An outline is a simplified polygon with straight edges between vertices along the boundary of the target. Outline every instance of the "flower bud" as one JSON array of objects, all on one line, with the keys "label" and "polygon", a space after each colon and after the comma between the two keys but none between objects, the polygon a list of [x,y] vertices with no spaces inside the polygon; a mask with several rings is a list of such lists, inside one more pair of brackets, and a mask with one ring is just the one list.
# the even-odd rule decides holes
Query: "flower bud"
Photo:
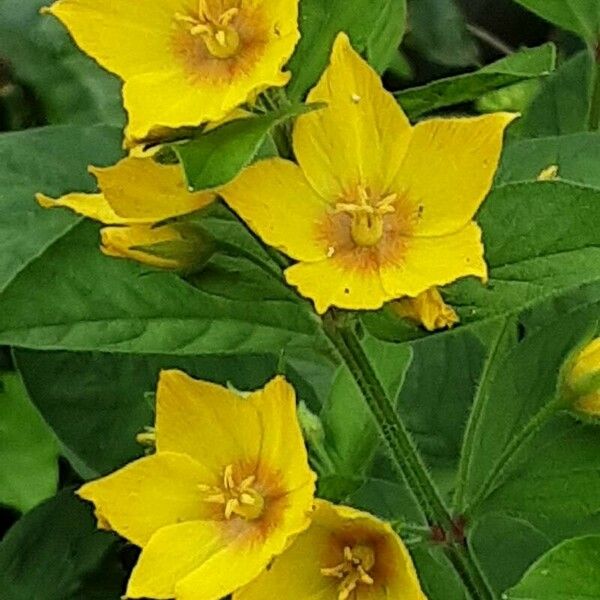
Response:
[{"label": "flower bud", "polygon": [[157,268],[188,273],[198,272],[210,258],[214,251],[213,243],[199,229],[185,223],[176,223],[157,227],[145,225],[137,225],[122,227],[107,227],[102,230],[102,251],[107,255],[115,257],[126,258]]},{"label": "flower bud", "polygon": [[573,359],[565,378],[566,393],[570,399],[571,405],[577,412],[594,417],[600,417],[600,336],[585,346]]},{"label": "flower bud", "polygon": [[397,315],[424,327],[428,331],[434,331],[447,328],[451,328],[459,322],[459,318],[453,308],[445,303],[438,289],[434,287],[424,292],[415,298],[406,297],[392,303],[392,308]]}]

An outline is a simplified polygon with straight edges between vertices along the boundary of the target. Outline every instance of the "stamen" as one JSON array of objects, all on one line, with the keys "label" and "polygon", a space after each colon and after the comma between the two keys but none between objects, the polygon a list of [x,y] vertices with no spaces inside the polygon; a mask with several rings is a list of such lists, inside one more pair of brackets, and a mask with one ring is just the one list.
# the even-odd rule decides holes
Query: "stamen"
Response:
[{"label": "stamen", "polygon": [[226,11],[219,17],[218,22],[221,26],[225,27],[231,24],[232,21],[238,16],[239,12],[239,8],[234,7]]},{"label": "stamen", "polygon": [[343,562],[334,567],[321,568],[321,575],[328,577],[332,577],[342,580],[338,587],[338,600],[348,600],[361,584],[368,586],[374,585],[374,578],[368,573],[375,566],[375,556],[373,550],[369,547],[360,545],[355,547],[345,546],[343,552]]},{"label": "stamen", "polygon": [[[384,219],[385,215],[395,212],[394,204],[398,198],[397,193],[390,193],[379,199],[373,197],[370,191],[366,186],[358,185],[353,200],[338,202],[333,209],[334,214],[344,213],[349,214],[352,218],[351,233],[353,241],[359,246],[368,247],[375,246],[380,240],[384,233]],[[346,196],[345,200],[350,200]]]},{"label": "stamen", "polygon": [[205,495],[203,501],[212,504],[218,504],[223,506],[225,519],[230,520],[235,515],[250,520],[260,517],[263,512],[265,505],[264,498],[253,487],[257,477],[253,475],[247,477],[238,485],[235,478],[233,465],[227,465],[223,471],[222,487],[199,484],[197,489]]}]

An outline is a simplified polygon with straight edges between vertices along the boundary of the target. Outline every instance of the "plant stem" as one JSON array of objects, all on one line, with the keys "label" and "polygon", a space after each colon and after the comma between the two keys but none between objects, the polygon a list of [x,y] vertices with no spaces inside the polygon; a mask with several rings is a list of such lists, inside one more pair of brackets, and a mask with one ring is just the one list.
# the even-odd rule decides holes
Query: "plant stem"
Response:
[{"label": "plant stem", "polygon": [[467,29],[474,37],[487,44],[491,47],[506,55],[514,54],[514,49],[507,44],[502,40],[490,32],[476,25],[471,24],[467,24]]},{"label": "plant stem", "polygon": [[592,73],[593,85],[593,89],[590,108],[589,123],[589,131],[597,131],[600,127],[600,47],[592,50],[593,57],[594,59]]},{"label": "plant stem", "polygon": [[[351,323],[330,314],[324,318],[324,330],[354,378],[371,412],[395,469],[405,481],[424,512],[431,526],[440,526],[447,532],[454,531],[454,522],[439,493],[415,444],[389,398],[360,342]],[[446,547],[449,558],[470,594],[476,600],[495,600],[495,595],[489,588],[477,565],[470,556],[466,547],[451,540]]]},{"label": "plant stem", "polygon": [[443,502],[409,434],[394,408],[351,326],[337,322],[335,318],[325,319],[325,330],[354,378],[375,420],[381,436],[386,446],[394,467],[405,480],[424,512],[429,522],[447,529],[452,529],[452,517]]},{"label": "plant stem", "polygon": [[478,505],[482,502],[489,493],[491,489],[505,473],[507,467],[523,445],[534,436],[549,419],[557,413],[563,405],[561,399],[557,397],[546,403],[517,435],[511,439],[489,475],[482,485],[474,499],[469,503],[464,512],[467,515],[473,512]]}]

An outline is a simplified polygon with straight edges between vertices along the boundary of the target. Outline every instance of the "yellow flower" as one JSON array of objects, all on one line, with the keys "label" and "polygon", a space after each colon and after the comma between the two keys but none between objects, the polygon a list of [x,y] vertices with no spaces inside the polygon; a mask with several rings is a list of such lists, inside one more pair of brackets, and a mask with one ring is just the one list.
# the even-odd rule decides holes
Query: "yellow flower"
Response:
[{"label": "yellow flower", "polygon": [[600,337],[595,339],[583,348],[574,359],[570,366],[566,379],[566,383],[569,395],[573,398],[573,408],[577,411],[589,416],[600,417]]},{"label": "yellow flower", "polygon": [[472,118],[432,119],[411,127],[400,106],[384,89],[376,73],[353,50],[346,35],[341,33],[335,42],[331,62],[317,86],[309,93],[308,102],[325,102],[329,107],[298,117],[293,136],[294,149],[299,165],[280,159],[270,159],[252,165],[221,191],[227,202],[266,241],[300,262],[286,271],[287,281],[313,300],[320,314],[332,306],[350,309],[377,309],[387,301],[406,296],[414,297],[432,287],[444,285],[469,274],[485,279],[487,275],[480,230],[472,219],[489,190],[501,151],[503,131],[515,115],[501,113]]},{"label": "yellow flower", "polygon": [[[213,192],[189,192],[186,187],[180,165],[160,165],[150,157],[127,157],[115,165],[107,168],[89,168],[97,179],[101,192],[93,194],[72,193],[55,200],[41,194],[36,195],[38,203],[44,208],[66,207],[79,214],[112,226],[102,230],[102,249],[107,255],[132,258],[141,262],[162,268],[179,269],[191,268],[196,261],[193,255],[194,248],[202,255],[204,241],[197,236],[186,235],[179,225],[157,227],[153,225],[171,218],[185,215],[205,207],[216,199]],[[167,243],[179,243],[180,254],[163,258],[138,248],[160,245],[164,248]]]},{"label": "yellow flower", "polygon": [[143,550],[128,584],[126,597],[186,600],[217,600],[251,581],[286,547],[290,538],[308,527],[314,492],[314,476],[308,465],[306,452],[296,416],[295,393],[283,377],[277,377],[260,390],[245,396],[208,382],[197,381],[178,371],[166,371],[161,374],[157,393],[156,454],[137,460],[111,475],[85,485],[77,492],[81,497],[94,503],[100,526],[111,528]]},{"label": "yellow flower", "polygon": [[283,598],[290,600],[427,600],[421,589],[410,555],[401,540],[389,525],[368,514],[349,507],[333,505],[327,502],[318,500],[310,528],[296,539],[285,553],[275,560],[271,568],[233,596],[234,600],[269,600]]},{"label": "yellow flower", "polygon": [[104,67],[124,79],[123,96],[129,119],[127,138],[134,141],[149,137],[154,130],[194,126],[223,118],[229,112],[271,86],[283,86],[289,81],[289,74],[281,71],[292,53],[299,38],[298,23],[298,0],[112,0],[108,2],[93,0],[58,0],[48,10],[66,25],[78,45]]},{"label": "yellow flower", "polygon": [[415,298],[403,298],[392,303],[392,308],[400,317],[409,319],[421,325],[428,331],[434,331],[440,329],[451,328],[459,322],[459,318],[453,308],[445,303],[438,289],[434,287],[420,294]]}]

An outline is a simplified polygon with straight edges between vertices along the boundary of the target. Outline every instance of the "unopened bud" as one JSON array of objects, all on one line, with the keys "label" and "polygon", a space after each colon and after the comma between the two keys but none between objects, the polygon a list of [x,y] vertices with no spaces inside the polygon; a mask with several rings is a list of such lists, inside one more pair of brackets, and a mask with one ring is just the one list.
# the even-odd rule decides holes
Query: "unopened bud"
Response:
[{"label": "unopened bud", "polygon": [[594,417],[600,417],[600,336],[585,346],[573,359],[566,374],[565,383],[565,392],[570,402],[571,407],[577,412]]}]

